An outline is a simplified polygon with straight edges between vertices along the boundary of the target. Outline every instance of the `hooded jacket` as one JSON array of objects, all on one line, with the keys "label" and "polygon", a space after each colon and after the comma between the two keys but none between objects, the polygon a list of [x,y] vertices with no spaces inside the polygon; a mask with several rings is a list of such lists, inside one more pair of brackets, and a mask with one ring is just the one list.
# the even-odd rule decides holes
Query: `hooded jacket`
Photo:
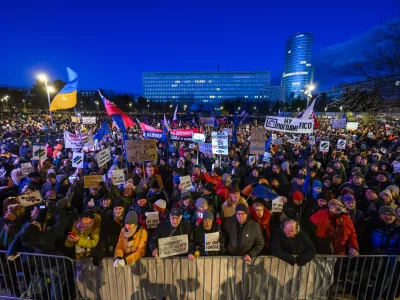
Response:
[{"label": "hooded jacket", "polygon": [[219,181],[216,185],[216,193],[219,197],[221,201],[221,202],[225,202],[229,197],[229,189],[221,182],[223,181]]},{"label": "hooded jacket", "polygon": [[257,216],[256,211],[254,206],[253,204],[250,208],[250,218],[256,222],[260,227],[265,243],[265,248],[268,248],[268,243],[271,236],[270,222],[271,216],[271,212],[264,206],[263,205],[264,212],[262,217],[260,218]]},{"label": "hooded jacket", "polygon": [[119,239],[115,249],[114,258],[115,259],[119,257],[121,258],[125,258],[127,264],[131,264],[135,262],[145,255],[146,251],[147,244],[148,238],[147,230],[138,224],[135,232],[133,235],[133,245],[134,251],[130,253],[126,252],[127,239],[125,236],[125,230],[124,226],[120,231]]}]

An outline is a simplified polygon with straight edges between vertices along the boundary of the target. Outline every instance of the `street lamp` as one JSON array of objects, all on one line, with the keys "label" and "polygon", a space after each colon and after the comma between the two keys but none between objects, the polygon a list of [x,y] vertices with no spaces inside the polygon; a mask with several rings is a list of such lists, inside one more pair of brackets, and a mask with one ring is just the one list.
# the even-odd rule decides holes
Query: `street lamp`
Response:
[{"label": "street lamp", "polygon": [[[53,132],[54,130],[54,123],[52,113],[50,110],[50,104],[51,106],[50,97],[50,92],[48,84],[48,79],[46,75],[42,73],[43,74],[38,74],[37,77],[38,80],[44,82],[46,88],[48,100],[49,108],[49,110],[51,121]],[[53,90],[55,89],[51,87]]]},{"label": "street lamp", "polygon": [[23,101],[24,109],[25,111],[26,108],[25,103],[25,99],[21,100]]},{"label": "street lamp", "polygon": [[307,108],[309,105],[309,101],[312,97],[312,91],[315,90],[315,85],[313,84],[311,84],[306,86],[306,89],[304,93],[306,95],[307,99]]},{"label": "street lamp", "polygon": [[185,103],[184,108],[185,111],[187,107],[187,106]]},{"label": "street lamp", "polygon": [[299,113],[300,108],[298,106],[297,110]]},{"label": "street lamp", "polygon": [[148,115],[149,113],[149,106],[151,105],[147,104],[148,110]]},{"label": "street lamp", "polygon": [[341,113],[343,108],[341,105],[340,108]]},{"label": "street lamp", "polygon": [[238,109],[239,110],[242,108],[239,106]]}]

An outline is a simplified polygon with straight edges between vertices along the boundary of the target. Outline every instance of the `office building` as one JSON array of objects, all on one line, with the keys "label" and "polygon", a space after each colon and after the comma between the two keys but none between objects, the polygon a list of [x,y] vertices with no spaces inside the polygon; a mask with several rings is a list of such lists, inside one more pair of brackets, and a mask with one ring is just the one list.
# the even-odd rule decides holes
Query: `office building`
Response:
[{"label": "office building", "polygon": [[265,91],[264,96],[265,100],[274,102],[277,100],[284,102],[285,102],[286,94],[286,87],[284,86],[268,86],[264,89]]},{"label": "office building", "polygon": [[270,71],[242,71],[240,72],[164,72],[142,73],[143,96],[148,99],[154,102],[218,102],[231,99],[258,100],[262,97],[262,89],[270,84]]},{"label": "office building", "polygon": [[311,33],[299,33],[294,35],[287,41],[286,45],[284,67],[284,71],[282,75],[282,85],[286,87],[286,94],[289,100],[291,100],[299,95],[303,97],[306,86],[311,83],[313,74],[312,58],[312,54],[314,38]]}]

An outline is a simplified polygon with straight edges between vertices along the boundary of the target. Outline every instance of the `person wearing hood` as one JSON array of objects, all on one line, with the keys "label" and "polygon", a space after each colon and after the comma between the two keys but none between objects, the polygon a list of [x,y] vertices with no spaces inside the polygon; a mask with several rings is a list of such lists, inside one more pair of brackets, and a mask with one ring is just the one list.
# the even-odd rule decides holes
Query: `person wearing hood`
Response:
[{"label": "person wearing hood", "polygon": [[5,208],[4,216],[1,218],[0,229],[0,250],[7,250],[13,240],[18,233],[21,229],[25,220],[26,214],[25,206],[24,208],[21,204],[8,204],[8,202],[12,202],[11,200],[16,198],[10,198],[5,200],[3,204]]},{"label": "person wearing hood", "polygon": [[172,208],[175,204],[179,202],[181,197],[180,180],[180,174],[177,174],[173,176],[173,190],[170,203],[167,203],[168,208]]},{"label": "person wearing hood", "polygon": [[385,188],[390,191],[394,202],[396,205],[400,206],[400,198],[399,194],[400,190],[399,191],[399,186],[395,185],[391,185]]},{"label": "person wearing hood", "polygon": [[221,218],[224,219],[234,216],[236,213],[236,206],[240,204],[242,204],[248,207],[247,201],[242,197],[241,198],[239,187],[236,185],[234,185],[230,187],[230,195],[227,201],[226,201],[222,204],[221,213]]},{"label": "person wearing hood", "polygon": [[379,171],[376,176],[375,179],[370,180],[367,184],[369,186],[377,186],[379,187],[381,191],[385,189],[390,185],[391,185],[389,173],[385,171]]},{"label": "person wearing hood", "polygon": [[117,244],[115,248],[114,257],[114,267],[123,267],[128,264],[132,264],[138,260],[145,255],[147,246],[148,238],[147,230],[140,225],[137,214],[133,211],[130,211],[125,218],[125,223],[124,227],[120,231],[120,232]]},{"label": "person wearing hood", "polygon": [[99,203],[103,196],[104,195],[102,191],[97,187],[92,187],[94,188],[90,188],[84,199],[84,206],[85,210],[88,209],[93,209],[99,206]]},{"label": "person wearing hood", "polygon": [[[215,256],[224,255],[224,241],[220,225],[214,219],[214,215],[212,211],[205,210],[203,213],[203,218],[199,225],[194,229],[193,238],[193,242],[192,246],[189,250],[188,260],[193,260],[199,256]],[[219,234],[219,251],[206,251],[205,246],[205,234],[216,233],[217,231]]]},{"label": "person wearing hood", "polygon": [[379,193],[379,196],[382,200],[383,198],[383,203],[381,204],[392,207],[394,209],[398,208],[397,207],[397,205],[395,204],[391,193],[390,190],[386,189]]},{"label": "person wearing hood", "polygon": [[175,206],[176,207],[182,210],[183,214],[183,221],[185,222],[189,222],[192,226],[192,228],[195,228],[196,224],[196,207],[192,202],[192,198],[190,193],[186,190],[182,190],[181,193],[181,198],[180,202],[176,203]]},{"label": "person wearing hood", "polygon": [[[320,180],[314,180],[312,184],[311,197],[312,198],[307,200],[311,200],[314,202],[316,201],[317,197],[322,191],[322,184]],[[308,204],[309,201],[307,201]]]},{"label": "person wearing hood", "polygon": [[268,250],[268,245],[271,235],[270,221],[271,217],[271,213],[263,204],[259,202],[255,202],[250,208],[250,218],[256,222],[260,227],[261,231],[263,235],[264,243],[264,249],[260,252],[263,254],[267,254]]},{"label": "person wearing hood", "polygon": [[226,201],[229,197],[229,189],[231,181],[231,175],[224,173],[221,178],[221,181],[218,181],[216,185],[216,193],[222,203]]},{"label": "person wearing hood", "polygon": [[270,249],[272,254],[280,259],[293,266],[296,264],[300,267],[305,265],[311,261],[316,255],[316,250],[307,233],[302,230],[298,222],[292,219],[286,219],[282,221],[280,228],[276,229],[270,244]]}]

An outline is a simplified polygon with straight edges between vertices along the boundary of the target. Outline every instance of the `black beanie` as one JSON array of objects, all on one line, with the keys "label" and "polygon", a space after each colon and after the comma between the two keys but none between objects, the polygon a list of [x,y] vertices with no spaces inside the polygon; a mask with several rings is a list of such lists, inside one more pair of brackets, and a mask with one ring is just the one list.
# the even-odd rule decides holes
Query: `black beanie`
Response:
[{"label": "black beanie", "polygon": [[248,207],[244,204],[243,203],[239,203],[236,207],[236,212],[241,211],[247,214],[249,213]]}]

